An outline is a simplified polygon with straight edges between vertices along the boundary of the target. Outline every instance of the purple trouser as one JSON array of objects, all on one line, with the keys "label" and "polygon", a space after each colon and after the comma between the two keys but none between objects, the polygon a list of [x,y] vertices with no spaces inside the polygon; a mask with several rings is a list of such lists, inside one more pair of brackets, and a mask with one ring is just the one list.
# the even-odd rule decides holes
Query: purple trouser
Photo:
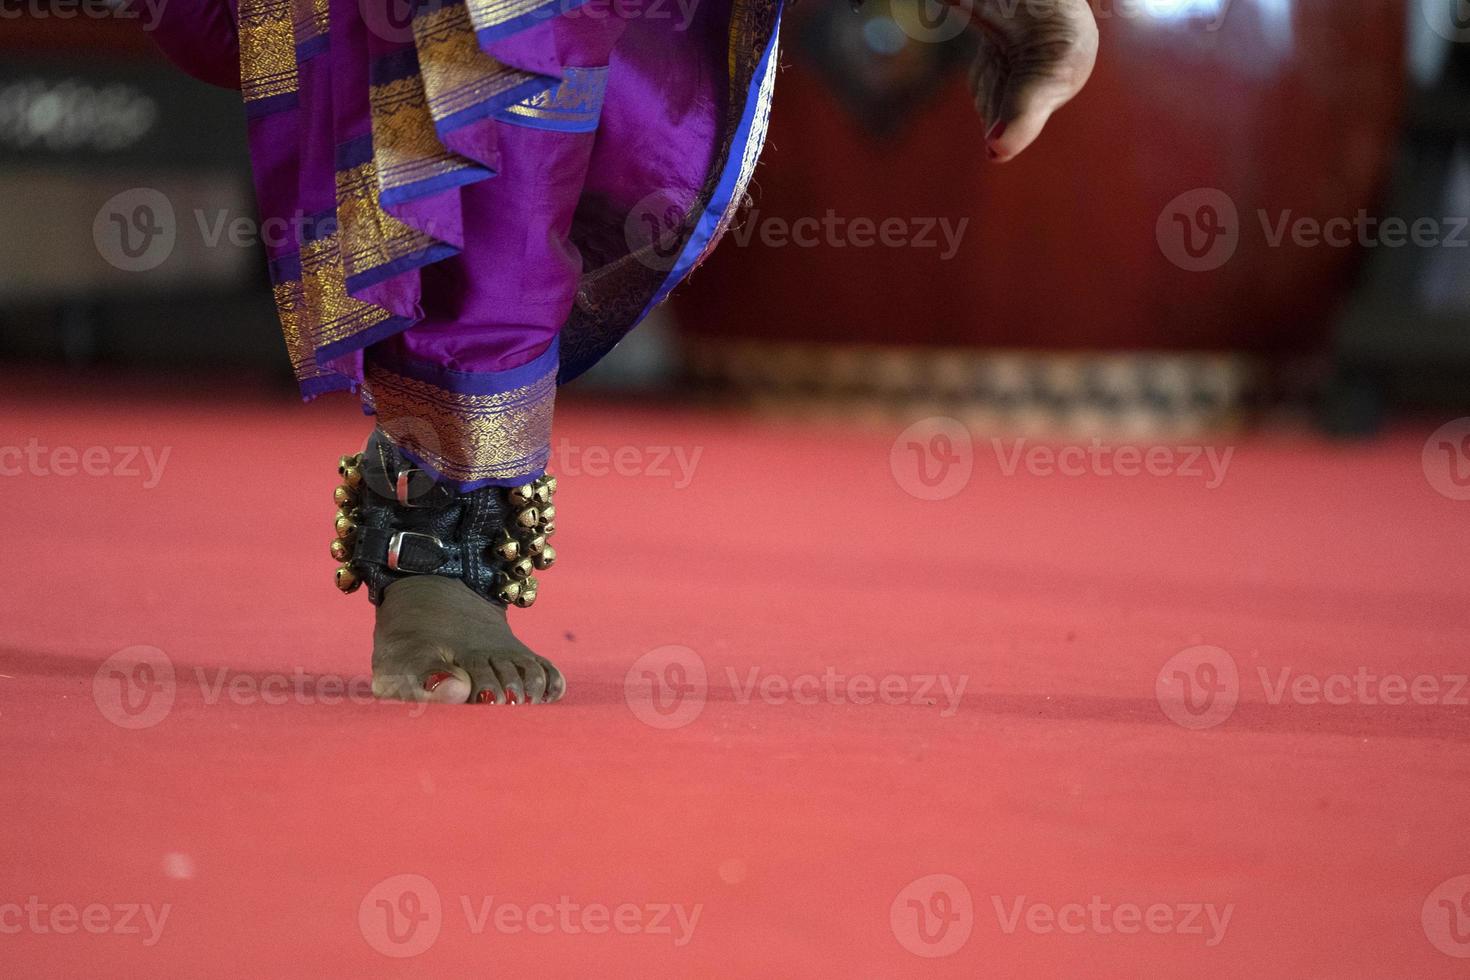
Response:
[{"label": "purple trouser", "polygon": [[708,0],[682,5],[656,0],[415,0],[395,18],[391,0],[170,0],[153,34],[170,58],[200,79],[240,87],[245,102],[262,227],[293,229],[288,235],[263,235],[288,350],[306,397],[337,389],[358,390],[381,430],[418,463],[461,488],[526,482],[546,467],[555,387],[594,364],[711,250],[742,199],[764,136],[774,69],[779,0]]}]

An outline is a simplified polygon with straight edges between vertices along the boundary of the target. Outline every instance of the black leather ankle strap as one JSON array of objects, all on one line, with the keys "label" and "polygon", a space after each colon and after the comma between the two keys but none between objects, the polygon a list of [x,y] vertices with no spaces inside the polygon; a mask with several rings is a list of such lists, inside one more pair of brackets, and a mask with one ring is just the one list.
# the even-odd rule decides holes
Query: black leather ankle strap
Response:
[{"label": "black leather ankle strap", "polygon": [[338,505],[332,554],[342,563],[335,576],[339,589],[351,593],[366,582],[372,603],[381,603],[384,590],[395,581],[411,575],[436,575],[458,579],[490,602],[528,607],[536,601],[538,582],[531,572],[551,567],[557,556],[546,540],[555,532],[555,477],[545,476],[517,488],[489,487],[462,493],[414,465],[379,431],[362,454],[342,457],[338,470],[344,481],[334,494]]}]

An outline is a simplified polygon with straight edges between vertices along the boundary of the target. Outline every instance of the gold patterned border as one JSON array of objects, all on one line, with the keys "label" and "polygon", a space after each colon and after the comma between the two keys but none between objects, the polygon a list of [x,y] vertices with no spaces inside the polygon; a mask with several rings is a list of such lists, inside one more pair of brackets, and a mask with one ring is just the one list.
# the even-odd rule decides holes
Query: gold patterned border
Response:
[{"label": "gold patterned border", "polygon": [[418,379],[406,377],[370,362],[366,363],[363,398],[378,416],[378,424],[398,445],[441,476],[461,483],[516,479],[543,468],[549,458],[551,427],[556,389],[556,366],[531,383],[498,393],[479,395],[456,393]]},{"label": "gold patterned border", "polygon": [[507,23],[547,5],[545,0],[467,0],[466,4],[472,22],[476,31],[490,30]]},{"label": "gold patterned border", "polygon": [[413,26],[422,77],[432,118],[440,123],[457,113],[480,105],[538,76],[518,70],[494,60],[480,49],[466,8],[462,5],[453,5],[416,17]]},{"label": "gold patterned border", "polygon": [[240,0],[238,12],[238,32],[241,66],[241,92],[246,103],[294,93],[298,90],[298,82],[292,0]]},{"label": "gold patterned border", "polygon": [[468,169],[474,166],[470,161],[445,149],[437,136],[424,87],[416,72],[404,78],[372,86],[370,95],[374,154],[380,186],[385,191]]},{"label": "gold patterned border", "polygon": [[314,350],[346,340],[376,326],[391,317],[390,312],[384,308],[357,300],[348,294],[345,284],[345,268],[342,260],[340,237],[335,234],[305,244],[301,251],[302,276],[301,283],[303,304],[299,328],[302,336],[309,339]]},{"label": "gold patterned border", "polygon": [[379,202],[379,185],[374,162],[369,161],[350,169],[338,171],[336,175],[337,215],[340,231],[341,259],[347,278],[355,277],[438,244],[436,239],[401,222],[384,211]]},{"label": "gold patterned border", "polygon": [[302,328],[306,316],[303,284],[300,279],[276,284],[273,288],[275,302],[292,368],[298,382],[303,383],[329,374],[318,365],[311,339]]},{"label": "gold patterned border", "polygon": [[608,78],[608,68],[583,68],[567,67],[565,79],[560,85],[529,97],[506,108],[507,114],[541,122],[560,130],[583,131],[594,129],[600,116],[605,97]]},{"label": "gold patterned border", "polygon": [[329,0],[294,0],[294,20],[295,42],[298,46],[329,34],[330,19],[329,12]]}]

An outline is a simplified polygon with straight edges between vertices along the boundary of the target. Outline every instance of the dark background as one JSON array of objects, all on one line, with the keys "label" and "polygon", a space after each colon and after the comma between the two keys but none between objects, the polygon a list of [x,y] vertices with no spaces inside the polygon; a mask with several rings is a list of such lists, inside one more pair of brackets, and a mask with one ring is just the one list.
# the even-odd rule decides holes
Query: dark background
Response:
[{"label": "dark background", "polygon": [[[1467,63],[1470,36],[1438,5],[1361,0],[1150,0],[1097,7],[1104,47],[1092,84],[1021,160],[990,167],[964,85],[965,39],[924,44],[896,29],[906,8],[803,0],[790,14],[768,151],[752,188],[751,237],[727,242],[663,312],[590,383],[681,392],[800,387],[765,352],[835,351],[938,352],[972,363],[1015,351],[1044,366],[1056,355],[1232,355],[1272,378],[1274,394],[1307,406],[1334,432],[1369,433],[1400,408],[1464,405],[1470,353],[1470,264]],[[0,359],[96,370],[246,372],[290,390],[260,254],[206,234],[218,222],[252,214],[239,96],[188,79],[153,51],[144,23],[105,5],[5,0],[0,28]],[[114,194],[156,188],[174,205],[179,241],[166,262],[143,273],[114,268],[94,245],[94,223]],[[809,247],[773,240],[766,229],[822,215],[913,228],[968,222],[953,256],[931,247],[854,247],[843,238]],[[1352,218],[1432,220],[1440,244],[1272,242],[1266,231],[1279,223]],[[1235,209],[1222,226],[1236,241],[1227,260],[1204,270],[1181,266],[1180,233],[1221,198]],[[763,367],[753,375],[739,364],[754,349]]]}]

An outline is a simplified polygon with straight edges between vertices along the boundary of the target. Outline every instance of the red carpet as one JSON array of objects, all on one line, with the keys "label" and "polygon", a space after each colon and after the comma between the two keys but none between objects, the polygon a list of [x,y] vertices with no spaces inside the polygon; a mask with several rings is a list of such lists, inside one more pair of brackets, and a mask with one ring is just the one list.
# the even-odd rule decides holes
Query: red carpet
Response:
[{"label": "red carpet", "polygon": [[[0,576],[1,961],[8,976],[1150,976],[1429,977],[1465,975],[1470,947],[1470,767],[1467,671],[1470,505],[1433,491],[1419,461],[1428,428],[1355,449],[1284,436],[1240,441],[1217,489],[1205,477],[1006,474],[988,441],[977,441],[974,477],[957,496],[929,502],[906,493],[889,470],[894,433],[789,427],[697,412],[568,404],[561,414],[560,554],[535,610],[515,616],[524,638],[567,670],[571,693],[556,707],[414,709],[340,697],[366,678],[370,607],[333,591],[328,547],[335,457],[360,445],[364,424],[345,403],[173,400],[12,380],[0,386],[0,452],[36,441],[37,464],[1,454],[6,556]],[[1169,693],[1181,675],[1211,687],[1192,715]],[[688,485],[667,446],[696,462]],[[653,692],[649,675],[684,685]]]}]

